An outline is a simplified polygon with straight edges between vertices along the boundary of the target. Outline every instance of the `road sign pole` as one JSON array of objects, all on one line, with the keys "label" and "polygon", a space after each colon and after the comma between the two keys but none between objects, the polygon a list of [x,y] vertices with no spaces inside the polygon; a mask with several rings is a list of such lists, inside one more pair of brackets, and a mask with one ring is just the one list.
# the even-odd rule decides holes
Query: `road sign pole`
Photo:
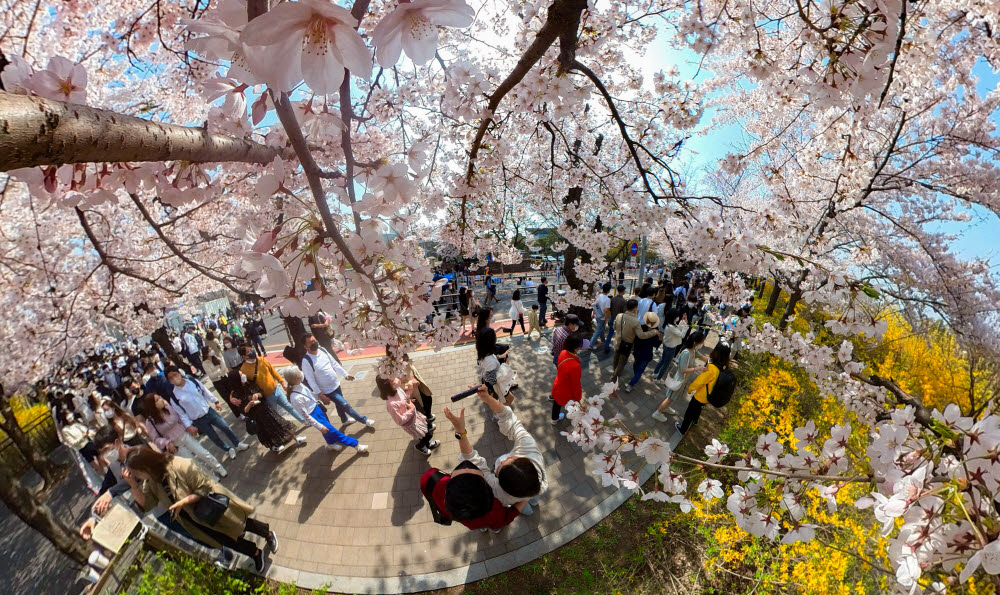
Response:
[{"label": "road sign pole", "polygon": [[645,276],[646,262],[646,257],[647,239],[645,235],[642,238],[641,251],[639,271],[639,275],[638,280],[640,288],[644,281]]}]

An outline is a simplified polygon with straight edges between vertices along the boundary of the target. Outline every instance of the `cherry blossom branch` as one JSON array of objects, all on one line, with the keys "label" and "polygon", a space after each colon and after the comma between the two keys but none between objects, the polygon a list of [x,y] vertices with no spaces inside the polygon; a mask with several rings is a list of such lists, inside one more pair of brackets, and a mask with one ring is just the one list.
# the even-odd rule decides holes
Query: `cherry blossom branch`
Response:
[{"label": "cherry blossom branch", "polygon": [[202,128],[159,123],[106,110],[31,96],[0,92],[0,172],[31,166],[99,162],[150,162],[171,160],[195,162],[230,162],[269,163],[277,156],[285,156],[286,151],[247,140],[210,133]]},{"label": "cherry blossom branch", "polygon": [[232,284],[230,281],[191,259],[163,232],[162,227],[150,214],[137,195],[133,193],[128,193],[131,199],[147,223],[152,227],[154,231],[167,248],[183,262],[202,275],[219,283],[238,294],[246,293],[246,289],[241,289]]},{"label": "cherry blossom branch", "polygon": [[679,460],[696,465],[709,467],[717,469],[741,472],[757,472],[787,479],[810,481],[832,481],[846,483],[860,483],[883,482],[884,478],[866,475],[846,476],[838,476],[790,473],[753,467],[742,467],[713,463],[679,454],[675,452],[670,456]]},{"label": "cherry blossom branch", "polygon": [[87,219],[85,213],[78,207],[74,207],[75,211],[83,229],[91,244],[97,253],[102,262],[109,270],[113,274],[120,274],[154,286],[175,296],[180,296],[182,292],[164,286],[153,280],[149,279],[118,266],[112,260],[96,237]]},{"label": "cherry blossom branch", "polygon": [[906,32],[907,6],[908,2],[905,1],[901,3],[901,10],[899,22],[899,31],[895,43],[894,51],[887,76],[886,84],[880,96],[878,107],[881,108],[892,84],[896,65],[899,56],[901,52],[902,42]]}]

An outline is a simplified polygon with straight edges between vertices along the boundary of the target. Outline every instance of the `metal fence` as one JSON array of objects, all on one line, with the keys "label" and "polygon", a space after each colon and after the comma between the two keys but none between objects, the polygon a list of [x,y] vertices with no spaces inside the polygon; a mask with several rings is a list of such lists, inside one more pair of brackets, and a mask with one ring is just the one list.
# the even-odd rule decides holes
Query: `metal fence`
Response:
[{"label": "metal fence", "polygon": [[[22,430],[32,447],[42,453],[47,454],[54,450],[59,444],[55,423],[50,411],[46,411],[23,425]],[[29,469],[29,464],[9,436],[4,436],[0,443],[0,463],[16,477],[21,475]]]}]

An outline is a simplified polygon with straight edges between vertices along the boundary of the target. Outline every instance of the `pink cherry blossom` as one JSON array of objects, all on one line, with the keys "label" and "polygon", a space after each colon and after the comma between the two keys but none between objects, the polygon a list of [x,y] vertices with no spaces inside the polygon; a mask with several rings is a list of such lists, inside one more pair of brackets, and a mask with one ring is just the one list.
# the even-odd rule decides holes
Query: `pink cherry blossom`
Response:
[{"label": "pink cherry blossom", "polygon": [[408,57],[416,64],[421,65],[426,63],[434,57],[438,41],[437,26],[466,27],[472,23],[475,17],[475,11],[463,0],[414,0],[410,2],[402,2],[379,22],[373,32],[376,49],[376,59],[382,67],[393,67],[399,59],[401,51],[405,51]]},{"label": "pink cherry blossom", "polygon": [[247,56],[252,71],[270,86],[281,91],[289,91],[300,78],[316,93],[327,94],[337,92],[343,80],[345,67],[357,77],[369,78],[372,66],[370,53],[356,30],[358,22],[347,10],[327,0],[298,0],[278,4],[267,13],[251,21],[243,30],[239,40],[246,46],[263,49],[250,51]]},{"label": "pink cherry blossom", "polygon": [[34,93],[43,97],[82,104],[86,102],[87,94],[87,72],[82,65],[73,62],[61,56],[53,56],[49,61],[45,69],[35,72],[26,83],[27,88]]}]

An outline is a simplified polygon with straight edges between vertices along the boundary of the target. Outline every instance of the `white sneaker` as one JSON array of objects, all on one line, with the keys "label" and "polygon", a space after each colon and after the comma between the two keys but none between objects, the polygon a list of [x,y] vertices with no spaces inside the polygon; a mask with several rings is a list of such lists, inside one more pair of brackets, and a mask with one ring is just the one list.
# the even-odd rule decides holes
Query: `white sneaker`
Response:
[{"label": "white sneaker", "polygon": [[343,422],[342,421],[342,425],[349,425],[357,422],[358,420],[352,417],[348,416],[347,420]]},{"label": "white sneaker", "polygon": [[360,444],[355,447],[358,453],[365,453],[369,452],[369,445]]},{"label": "white sneaker", "polygon": [[554,420],[550,420],[551,425],[557,425],[559,421],[560,421],[565,418],[565,413],[561,412],[559,415],[558,419]]},{"label": "white sneaker", "polygon": [[248,450],[249,446],[248,444],[244,442],[240,442],[235,448],[239,451],[243,451]]},{"label": "white sneaker", "polygon": [[365,425],[370,428],[372,428],[376,425],[373,419],[370,418],[365,421]]},{"label": "white sneaker", "polygon": [[307,440],[307,436],[297,436],[295,440],[298,445],[300,445],[305,444]]},{"label": "white sneaker", "polygon": [[624,389],[624,392],[628,393],[632,392],[633,388],[633,385],[629,384],[628,383]]},{"label": "white sneaker", "polygon": [[236,451],[234,448],[230,448],[227,452],[228,457],[232,459],[236,459]]},{"label": "white sneaker", "polygon": [[342,451],[344,448],[344,446],[340,444],[327,444],[326,447],[328,450],[337,451]]},{"label": "white sneaker", "polygon": [[664,422],[668,421],[668,418],[658,411],[654,411],[654,413],[650,416],[655,420],[660,422]]},{"label": "white sneaker", "polygon": [[228,474],[227,470],[223,467],[219,466],[215,471],[218,476],[222,478],[225,478]]}]

